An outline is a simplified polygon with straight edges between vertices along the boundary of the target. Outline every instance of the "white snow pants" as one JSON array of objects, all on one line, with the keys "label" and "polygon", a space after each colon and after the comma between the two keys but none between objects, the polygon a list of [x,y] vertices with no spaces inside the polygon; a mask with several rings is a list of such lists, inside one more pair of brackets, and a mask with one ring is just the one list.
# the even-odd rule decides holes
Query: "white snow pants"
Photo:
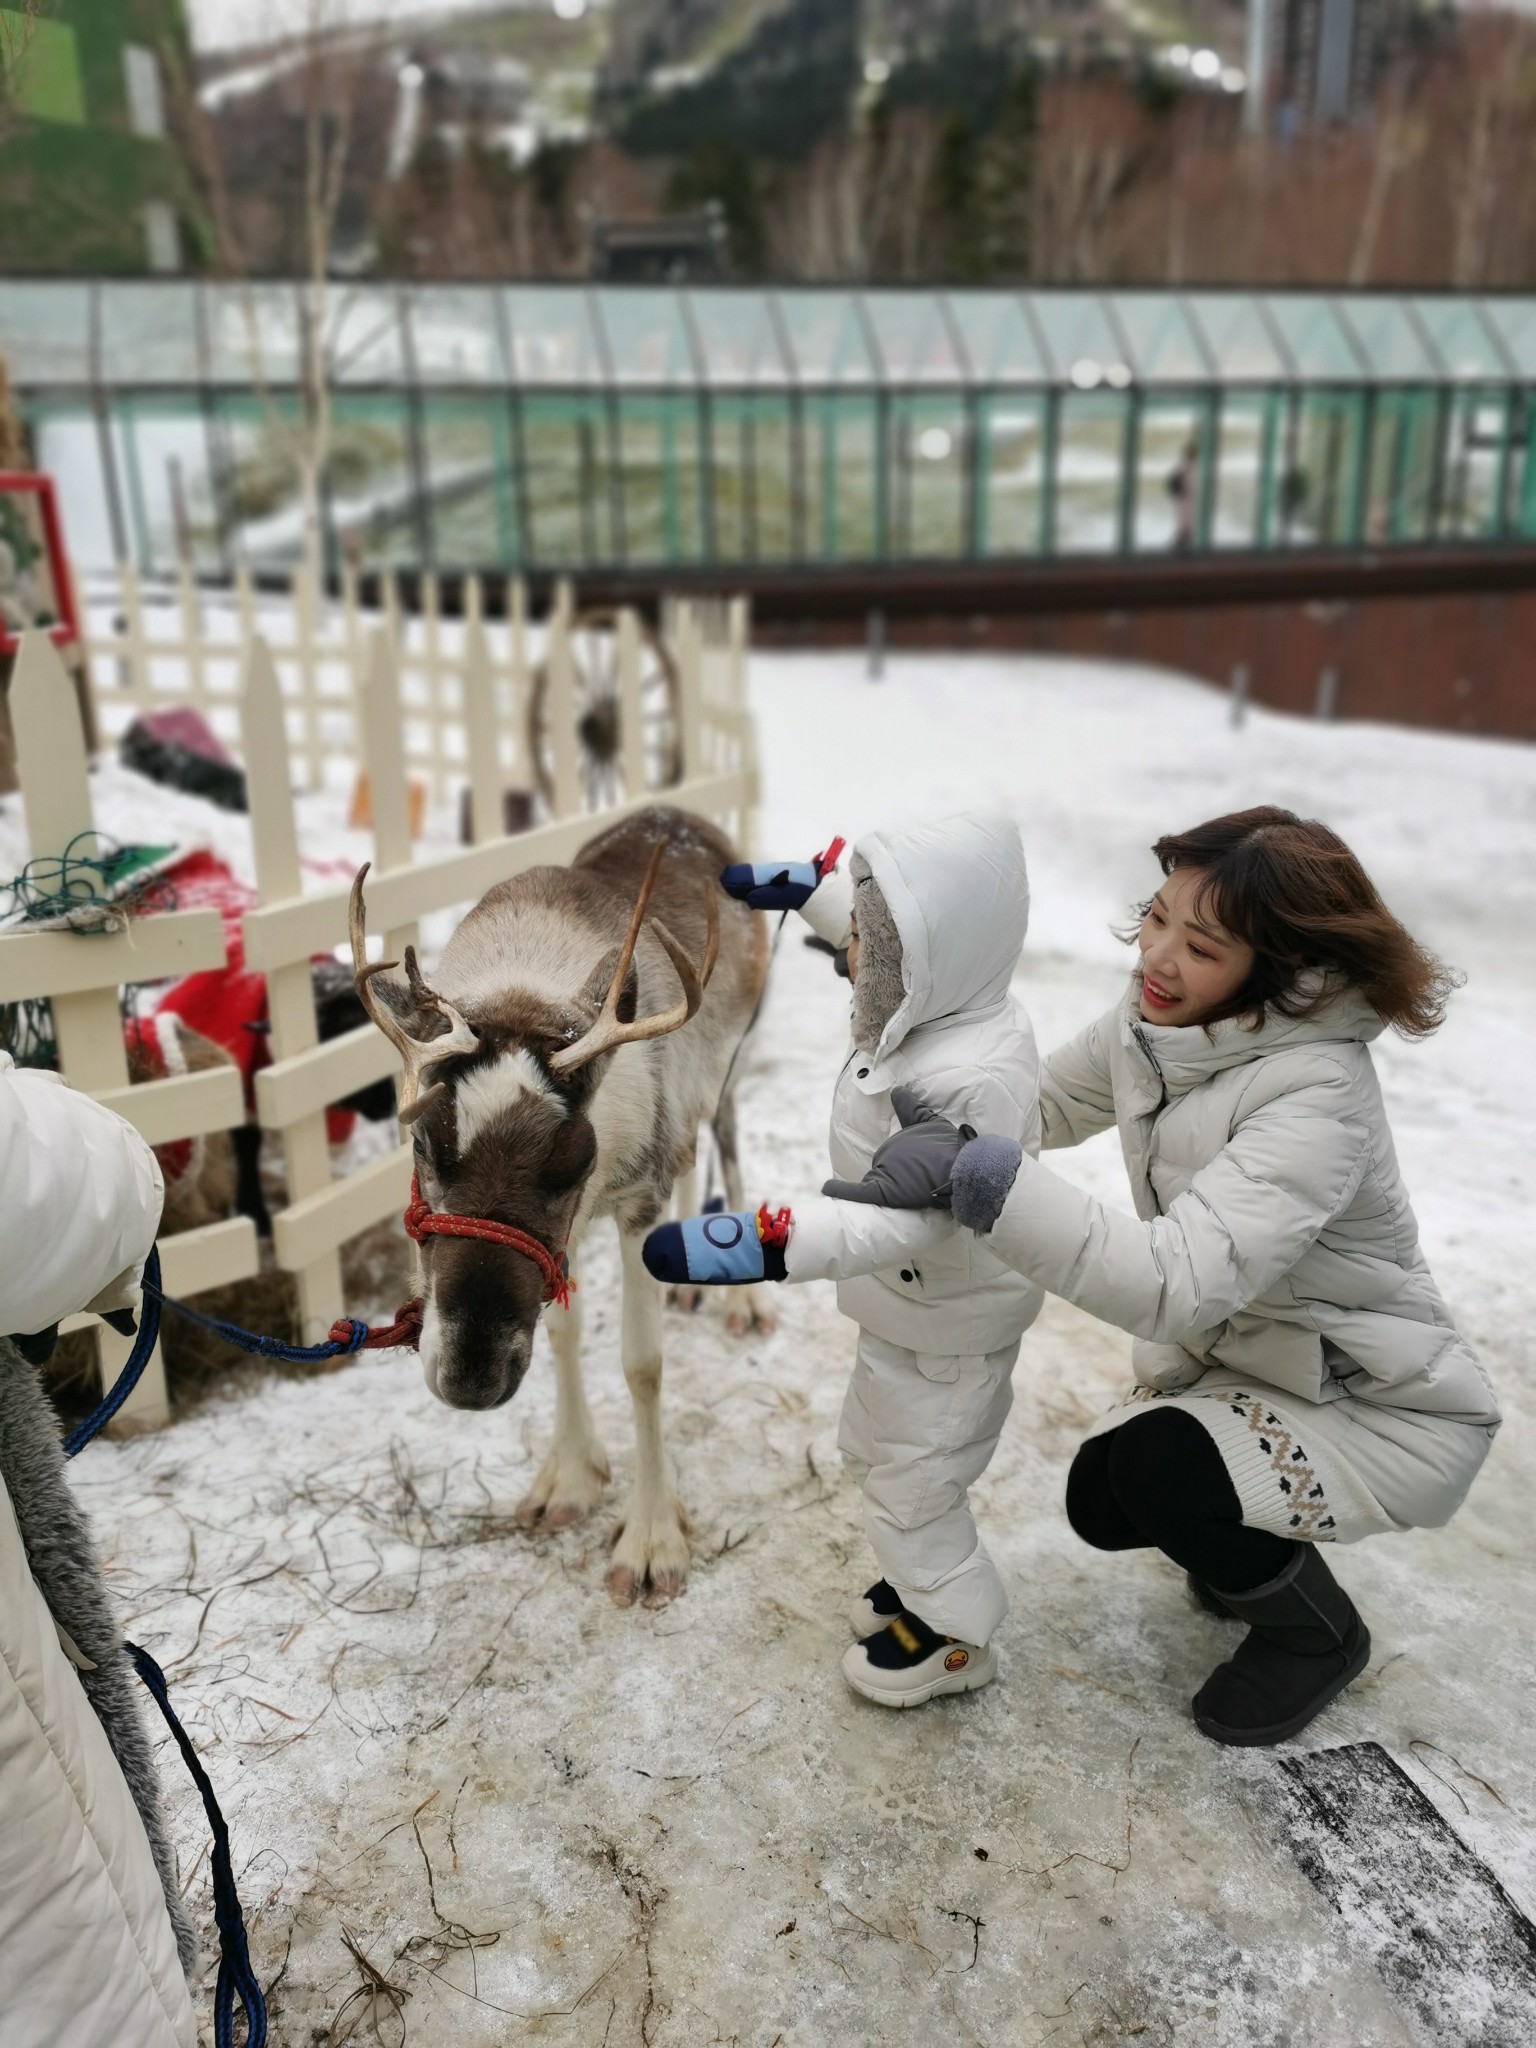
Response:
[{"label": "white snow pants", "polygon": [[968,1502],[968,1490],[990,1462],[1012,1402],[1012,1375],[1020,1340],[988,1354],[945,1356],[922,1354],[885,1341],[862,1329],[838,1435],[845,1466],[863,1488],[866,1533],[884,1576],[909,1610],[940,1633],[977,1646],[985,1645],[1008,1611],[1000,1575],[979,1536]]}]

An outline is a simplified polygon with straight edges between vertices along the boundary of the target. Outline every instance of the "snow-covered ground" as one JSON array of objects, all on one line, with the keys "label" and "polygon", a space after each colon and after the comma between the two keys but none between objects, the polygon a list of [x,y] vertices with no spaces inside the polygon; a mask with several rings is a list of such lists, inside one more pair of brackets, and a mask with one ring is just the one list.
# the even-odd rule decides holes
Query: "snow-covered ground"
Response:
[{"label": "snow-covered ground", "polygon": [[[1078,1544],[1060,1510],[1065,1468],[1083,1428],[1126,1378],[1127,1339],[1054,1302],[1024,1344],[1013,1417],[976,1498],[1013,1599],[1000,1682],[981,1694],[894,1716],[849,1696],[837,1672],[847,1598],[874,1575],[833,1441],[851,1340],[827,1290],[783,1290],[777,1335],[733,1341],[715,1312],[668,1316],[668,1436],[695,1527],[692,1586],[672,1607],[617,1611],[602,1591],[610,1516],[535,1543],[512,1520],[552,1423],[547,1364],[507,1410],[476,1416],[436,1406],[403,1355],[299,1383],[258,1376],[156,1437],[94,1446],[75,1465],[132,1632],[161,1659],[228,1813],[258,1972],[272,1989],[273,2043],[597,2044],[1173,2044],[1181,2048],[1400,2048],[1441,2041],[1511,2048],[1536,2030],[1493,2013],[1451,1904],[1406,1974],[1365,1891],[1337,1912],[1302,1872],[1280,1819],[1281,1757],[1219,1750],[1193,1731],[1186,1702],[1233,1637],[1186,1604],[1179,1575],[1150,1553],[1108,1558]],[[1113,1000],[1127,961],[1110,929],[1149,884],[1156,833],[1261,799],[1324,816],[1348,837],[1410,927],[1468,972],[1449,1024],[1427,1047],[1383,1044],[1380,1065],[1429,1255],[1464,1327],[1486,1354],[1510,1418],[1467,1508],[1448,1530],[1365,1544],[1339,1559],[1377,1640],[1372,1671],[1286,1754],[1377,1741],[1526,1909],[1536,1904],[1530,1498],[1536,1455],[1530,1014],[1536,986],[1536,755],[1509,745],[1255,714],[1236,732],[1218,695],[1162,673],[1063,661],[895,657],[875,684],[852,656],[755,658],[764,776],[763,850],[797,855],[879,821],[1003,804],[1024,826],[1036,907],[1019,990],[1048,1048]],[[741,1095],[750,1187],[781,1199],[814,1189],[823,1173],[823,1120],[845,1033],[846,991],[789,928]],[[617,1257],[606,1235],[583,1264],[592,1395],[621,1483],[632,1441],[617,1351]],[[177,1765],[166,1771],[188,1899],[209,1922],[205,1824]],[[1109,1201],[1127,1201],[1112,1137],[1052,1162]]]}]

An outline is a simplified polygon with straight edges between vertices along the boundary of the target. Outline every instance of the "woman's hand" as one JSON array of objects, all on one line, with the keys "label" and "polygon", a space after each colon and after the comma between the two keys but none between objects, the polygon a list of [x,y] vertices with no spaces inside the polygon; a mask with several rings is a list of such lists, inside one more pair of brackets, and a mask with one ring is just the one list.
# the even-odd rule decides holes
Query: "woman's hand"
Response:
[{"label": "woman's hand", "polygon": [[901,1128],[880,1144],[864,1177],[856,1182],[833,1179],[826,1182],[821,1192],[828,1197],[901,1209],[950,1207],[952,1170],[961,1150],[977,1135],[969,1125],[956,1125],[929,1107],[909,1088],[897,1087],[891,1097]]}]

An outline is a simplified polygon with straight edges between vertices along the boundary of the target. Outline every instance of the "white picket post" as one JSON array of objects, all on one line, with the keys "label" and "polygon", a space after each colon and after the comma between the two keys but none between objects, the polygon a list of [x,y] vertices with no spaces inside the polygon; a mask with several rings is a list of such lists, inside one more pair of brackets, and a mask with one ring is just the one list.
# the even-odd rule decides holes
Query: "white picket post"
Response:
[{"label": "white picket post", "polygon": [[698,617],[692,604],[680,603],[676,610],[676,655],[679,678],[679,703],[684,781],[704,773],[702,722],[702,648]]},{"label": "white picket post", "polygon": [[[569,606],[558,602],[549,622],[545,657],[546,671],[545,714],[553,765],[554,816],[559,820],[578,814],[581,808],[577,746],[574,666],[570,641]],[[568,595],[569,586],[563,583],[559,588]]]},{"label": "white picket post", "polygon": [[[284,702],[270,646],[257,634],[248,646],[241,709],[253,848],[261,905],[300,898],[302,883]],[[267,984],[271,1048],[274,1061],[286,1061],[317,1046],[318,1038],[308,957],[268,969]],[[343,1310],[339,1254],[329,1249],[308,1261],[278,1259],[295,1272],[303,1342],[322,1341]],[[282,1128],[289,1206],[330,1186],[332,1178],[325,1117],[322,1109]]]},{"label": "white picket post", "polygon": [[638,616],[631,607],[620,609],[617,617],[615,660],[618,689],[622,772],[625,796],[633,797],[645,791],[647,784],[643,699],[641,689],[641,643]]},{"label": "white picket post", "polygon": [[470,791],[471,839],[477,845],[502,836],[504,829],[502,810],[502,780],[495,690],[483,622],[476,615],[466,623],[462,691],[464,723]]},{"label": "white picket post", "polygon": [[[10,705],[31,858],[62,856],[76,836],[94,831],[84,738],[76,692],[57,652],[44,634],[24,634],[10,687]],[[92,1094],[128,1088],[129,1078],[117,989],[108,987],[52,996],[51,1006],[61,1071],[72,1086]],[[159,1423],[169,1416],[169,1401],[162,1354],[157,1343],[139,1384],[119,1414],[133,1428]],[[101,1324],[97,1334],[97,1353],[104,1386],[117,1376],[131,1346]]]},{"label": "white picket post", "polygon": [[[410,865],[412,854],[409,818],[408,776],[405,758],[396,643],[387,627],[376,627],[370,637],[367,668],[359,696],[359,740],[369,786],[376,869],[383,871]],[[405,946],[417,943],[413,924],[386,931],[384,941],[386,956],[400,958]]]}]

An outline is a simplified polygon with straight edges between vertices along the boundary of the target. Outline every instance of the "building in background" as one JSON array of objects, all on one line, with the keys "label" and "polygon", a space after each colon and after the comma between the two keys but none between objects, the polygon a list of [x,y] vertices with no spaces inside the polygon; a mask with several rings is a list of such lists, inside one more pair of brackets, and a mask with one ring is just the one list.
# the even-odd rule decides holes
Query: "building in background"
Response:
[{"label": "building in background", "polygon": [[1350,121],[1368,105],[1406,29],[1410,10],[1407,0],[1249,0],[1247,125],[1251,132],[1270,132],[1284,137],[1307,129]]},{"label": "building in background", "polygon": [[180,0],[53,0],[45,12],[0,6],[0,272],[116,274],[177,271],[196,260],[200,206],[176,140],[175,97],[190,70],[189,40]]}]

